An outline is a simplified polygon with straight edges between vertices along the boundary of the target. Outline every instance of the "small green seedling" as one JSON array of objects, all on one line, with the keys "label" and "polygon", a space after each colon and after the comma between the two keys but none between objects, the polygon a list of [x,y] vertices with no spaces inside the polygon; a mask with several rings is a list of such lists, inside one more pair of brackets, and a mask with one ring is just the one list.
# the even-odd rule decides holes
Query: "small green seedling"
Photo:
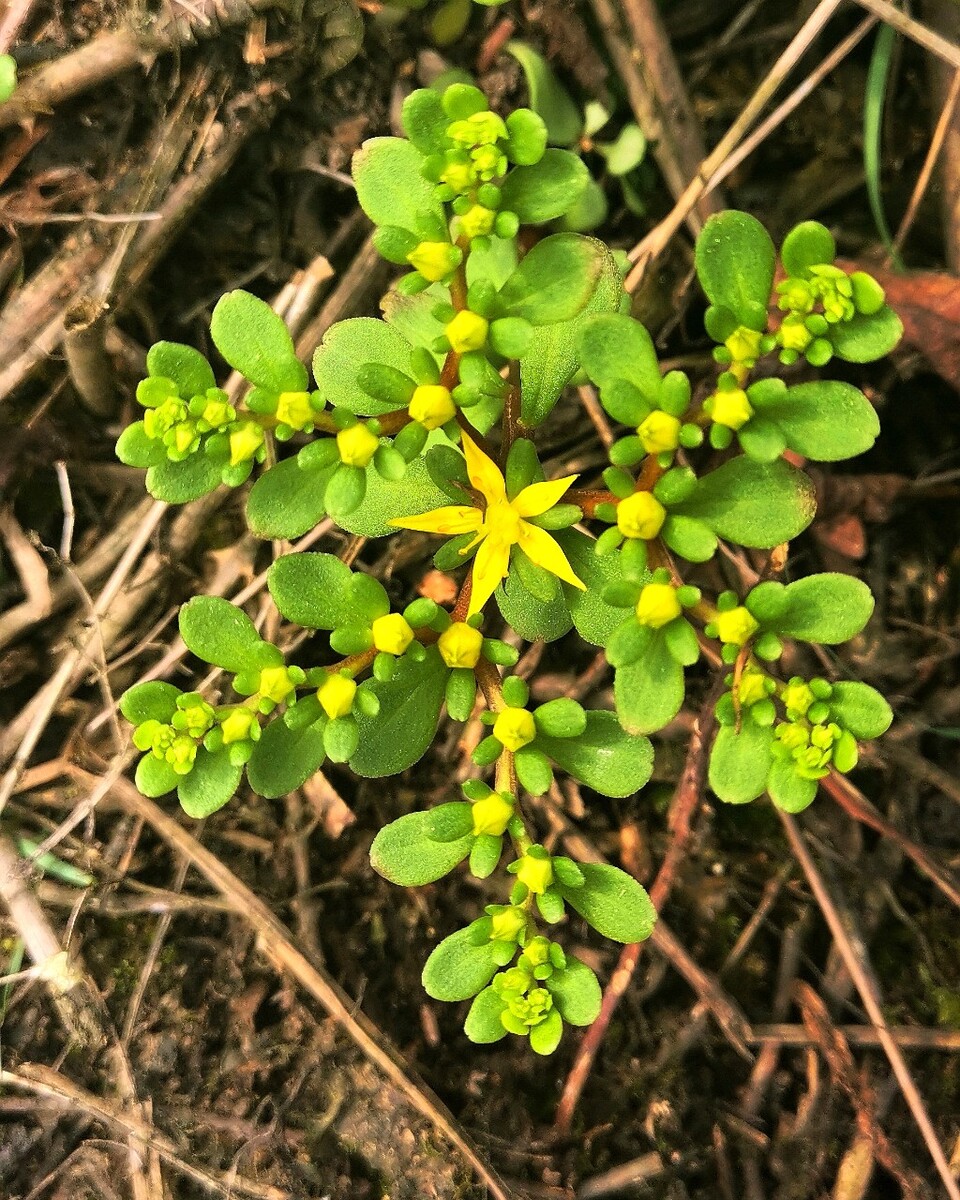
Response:
[{"label": "small green seedling", "polygon": [[[377,539],[416,529],[440,539],[434,562],[458,582],[452,612],[423,597],[397,611],[381,582],[326,552],[286,553],[269,570],[269,590],[284,620],[320,635],[291,662],[229,601],[198,595],[180,611],[180,633],[192,654],[225,672],[231,688],[187,693],[162,680],[132,687],[120,702],[142,756],[135,778],[148,797],[175,791],[189,816],[207,818],[246,784],[261,797],[277,798],[300,786],[329,759],[365,779],[397,775],[423,758],[442,718],[486,725],[472,757],[491,782],[466,782],[462,797],[399,817],[377,835],[370,854],[376,871],[404,887],[434,883],[461,864],[502,892],[472,923],[443,940],[426,963],[423,986],[435,999],[472,1002],[464,1028],[476,1043],[521,1035],[541,1055],[555,1049],[565,1024],[589,1025],[600,1010],[600,988],[592,969],[560,947],[555,928],[573,912],[604,936],[628,944],[649,937],[656,915],[641,885],[616,867],[575,862],[538,844],[526,798],[546,795],[558,770],[603,797],[633,796],[652,776],[654,735],[676,716],[684,700],[687,674],[707,647],[727,672],[708,778],[720,800],[739,805],[764,795],[790,813],[807,807],[826,773],[855,767],[859,742],[882,735],[892,717],[886,702],[865,684],[781,676],[776,667],[788,639],[833,646],[858,635],[873,611],[870,591],[858,579],[831,572],[709,597],[687,580],[726,543],[757,549],[780,547],[804,531],[814,517],[813,485],[797,461],[840,461],[868,450],[879,431],[875,411],[857,387],[831,380],[789,382],[794,363],[867,362],[890,352],[902,330],[874,279],[837,268],[832,235],[813,221],[794,228],[779,251],[784,277],[775,287],[776,249],[759,222],[739,211],[712,217],[698,240],[695,258],[719,371],[700,402],[681,371],[662,371],[649,333],[626,313],[622,258],[596,239],[571,232],[536,234],[577,206],[590,180],[577,154],[548,146],[545,123],[529,109],[496,116],[479,89],[461,84],[413,92],[402,108],[405,136],[365,142],[352,163],[358,196],[384,257],[407,270],[384,301],[384,319],[352,318],[332,326],[315,352],[312,385],[282,321],[260,299],[235,290],[216,305],[210,333],[221,355],[250,385],[241,401],[231,401],[198,351],[165,341],[153,346],[137,397],[145,412],[117,444],[122,461],[145,470],[150,494],[174,504],[194,500],[222,484],[238,487],[259,467],[246,501],[249,527],[263,539],[295,539],[329,516],[346,532]],[[580,371],[593,381],[607,416],[621,428],[602,481],[548,477],[537,443],[570,379]],[[517,641],[555,641],[573,629],[590,646],[603,647],[614,674],[615,710],[586,709],[570,697],[532,704],[528,684],[515,673]]]}]

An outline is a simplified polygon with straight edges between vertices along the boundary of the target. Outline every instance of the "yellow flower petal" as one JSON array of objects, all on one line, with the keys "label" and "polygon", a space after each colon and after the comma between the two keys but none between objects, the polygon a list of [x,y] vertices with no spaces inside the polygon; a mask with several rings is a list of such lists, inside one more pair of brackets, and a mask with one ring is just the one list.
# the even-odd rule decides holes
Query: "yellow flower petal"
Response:
[{"label": "yellow flower petal", "polygon": [[473,562],[471,594],[467,617],[480,612],[508,571],[511,545],[501,539],[486,537],[480,547]]},{"label": "yellow flower petal", "polygon": [[540,516],[556,505],[578,476],[573,475],[557,480],[528,485],[512,500],[512,506],[520,517]]},{"label": "yellow flower petal", "polygon": [[531,561],[566,582],[582,590],[586,590],[585,584],[576,576],[560,546],[546,531],[523,520],[520,527],[519,545]]},{"label": "yellow flower petal", "polygon": [[504,501],[506,497],[504,478],[498,467],[472,440],[466,432],[462,432],[462,442],[468,475],[473,486],[481,492],[489,505]]},{"label": "yellow flower petal", "polygon": [[389,524],[405,529],[447,535],[456,535],[479,530],[483,519],[482,515],[478,509],[467,506],[446,506],[420,515],[390,520]]}]

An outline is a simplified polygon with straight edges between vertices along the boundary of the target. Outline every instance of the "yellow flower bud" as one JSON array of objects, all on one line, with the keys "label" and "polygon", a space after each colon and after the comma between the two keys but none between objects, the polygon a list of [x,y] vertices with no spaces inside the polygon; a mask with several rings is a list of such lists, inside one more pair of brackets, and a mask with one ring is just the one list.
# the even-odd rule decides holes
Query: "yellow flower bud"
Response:
[{"label": "yellow flower bud", "polygon": [[456,192],[461,193],[467,192],[476,182],[476,172],[472,163],[456,162],[448,162],[441,176],[441,180]]},{"label": "yellow flower bud", "polygon": [[481,349],[486,341],[489,323],[486,319],[468,310],[459,311],[445,327],[445,333],[453,350],[458,353],[464,353]]},{"label": "yellow flower bud", "polygon": [[223,399],[212,399],[207,402],[202,411],[199,419],[204,422],[212,429],[220,429],[236,419],[236,410],[229,402]]},{"label": "yellow flower bud", "polygon": [[339,454],[342,462],[347,465],[365,468],[371,460],[379,445],[379,439],[364,424],[358,423],[337,432],[336,439]]},{"label": "yellow flower bud", "polygon": [[734,362],[750,366],[754,365],[761,352],[762,333],[740,325],[725,342]]},{"label": "yellow flower bud", "polygon": [[492,928],[490,936],[491,940],[515,941],[518,934],[524,930],[528,923],[526,914],[520,908],[512,906],[506,906],[492,915]]},{"label": "yellow flower bud", "polygon": [[260,675],[258,690],[259,695],[278,704],[284,702],[296,692],[295,684],[291,681],[287,668],[283,666],[263,668]]},{"label": "yellow flower bud", "polygon": [[649,540],[656,537],[659,533],[666,517],[666,510],[651,493],[640,491],[620,501],[617,507],[617,524],[620,532],[629,538]]},{"label": "yellow flower bud", "polygon": [[673,451],[678,448],[681,423],[678,418],[660,410],[655,410],[648,415],[637,429],[638,434],[645,451],[649,454],[656,454]]},{"label": "yellow flower bud", "polygon": [[675,589],[671,584],[654,583],[644,586],[636,606],[636,617],[640,624],[657,630],[680,616],[682,609]]},{"label": "yellow flower bud", "polygon": [[384,652],[395,655],[402,655],[413,641],[414,635],[412,628],[402,615],[397,613],[391,613],[378,618],[372,624],[372,633],[375,647],[377,651]]},{"label": "yellow flower bud", "polygon": [[460,217],[460,232],[469,239],[489,234],[493,228],[496,215],[494,211],[480,205],[475,205]]},{"label": "yellow flower bud", "polygon": [[264,431],[255,421],[247,420],[238,423],[231,431],[229,435],[230,457],[230,466],[237,466],[254,458],[264,442]]},{"label": "yellow flower bud", "polygon": [[353,679],[341,674],[332,674],[326,679],[318,690],[317,697],[326,715],[332,720],[347,716],[351,711],[355,694],[357,690],[357,684]]},{"label": "yellow flower bud", "polygon": [[553,872],[552,863],[549,857],[539,857],[527,853],[519,860],[519,867],[516,873],[518,881],[524,884],[532,894],[541,894],[553,883]]},{"label": "yellow flower bud", "polygon": [[225,745],[249,739],[252,726],[258,723],[256,716],[250,709],[242,708],[235,708],[220,724],[221,734]]},{"label": "yellow flower bud", "polygon": [[199,443],[196,430],[192,423],[183,422],[177,425],[173,431],[173,446],[177,453],[182,455],[187,453]]},{"label": "yellow flower bud", "polygon": [[732,390],[716,392],[707,403],[707,410],[714,423],[721,425],[733,430],[739,430],[755,414],[746,392],[740,388]]},{"label": "yellow flower bud", "polygon": [[455,622],[448,627],[440,637],[437,644],[440,655],[445,665],[451,668],[474,668],[479,660],[481,652],[483,637],[480,631],[463,622]]},{"label": "yellow flower bud", "polygon": [[446,242],[422,242],[407,255],[407,261],[426,279],[432,282],[439,282],[446,278],[459,264],[462,259],[462,252],[456,247]]},{"label": "yellow flower bud", "polygon": [[536,729],[533,715],[526,709],[509,707],[498,713],[493,729],[493,734],[507,750],[515,752],[533,741],[536,735]]},{"label": "yellow flower bud", "polygon": [[429,430],[434,430],[445,424],[455,416],[456,408],[449,389],[439,385],[421,385],[415,389],[408,408],[409,416]]},{"label": "yellow flower bud", "polygon": [[783,687],[780,698],[791,719],[795,719],[805,716],[815,699],[814,695],[808,684],[799,679],[791,681]]},{"label": "yellow flower bud", "polygon": [[504,833],[513,814],[513,804],[496,791],[485,798],[474,803],[472,810],[474,836],[487,835],[500,836]]},{"label": "yellow flower bud", "polygon": [[295,429],[301,429],[314,424],[315,414],[310,404],[309,394],[305,392],[285,392],[280,394],[275,416],[278,422],[285,424]]},{"label": "yellow flower bud", "polygon": [[740,680],[737,693],[737,697],[741,705],[748,707],[766,698],[768,694],[766,683],[766,677],[759,671],[749,670],[744,672]]},{"label": "yellow flower bud", "polygon": [[739,606],[734,609],[719,613],[714,620],[717,630],[717,636],[721,642],[743,646],[758,629],[759,624],[749,611],[743,606]]},{"label": "yellow flower bud", "polygon": [[778,339],[781,345],[785,349],[803,353],[810,345],[814,339],[814,335],[809,330],[800,316],[788,316],[781,324],[778,334]]}]

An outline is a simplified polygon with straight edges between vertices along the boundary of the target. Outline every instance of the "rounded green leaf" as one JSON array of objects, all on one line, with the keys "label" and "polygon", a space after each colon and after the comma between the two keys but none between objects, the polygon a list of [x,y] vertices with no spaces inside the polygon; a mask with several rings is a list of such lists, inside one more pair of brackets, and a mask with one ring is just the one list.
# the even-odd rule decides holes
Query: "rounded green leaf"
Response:
[{"label": "rounded green leaf", "polygon": [[559,889],[568,905],[576,911],[595,929],[604,936],[623,943],[641,942],[651,935],[657,914],[646,892],[634,878],[618,868],[608,864],[585,863],[580,865],[585,879],[583,886],[575,889],[560,886]]},{"label": "rounded green leaf", "polygon": [[[380,701],[380,711],[376,718],[357,715],[360,736],[358,748],[350,759],[350,768],[365,779],[399,774],[420,759],[430,745],[435,734],[446,687],[447,670],[435,646],[429,647],[420,663],[409,657],[400,658],[392,678],[385,683],[375,679],[368,685]],[[469,851],[468,845],[461,858]]]},{"label": "rounded green leaf", "polygon": [[287,795],[304,784],[324,764],[324,720],[293,730],[281,719],[274,719],[265,728],[259,741],[255,743],[247,768],[248,783],[258,795],[271,799]]},{"label": "rounded green leaf", "polygon": [[596,143],[596,149],[605,157],[610,174],[619,177],[627,174],[638,166],[644,159],[647,149],[647,139],[638,125],[631,122],[624,126],[613,143]]},{"label": "rounded green leaf", "polygon": [[385,321],[367,317],[359,317],[337,322],[328,330],[313,356],[313,370],[317,385],[324,397],[330,404],[364,416],[373,416],[396,410],[397,404],[374,399],[357,382],[358,373],[374,364],[389,367],[407,376],[411,373],[412,346],[402,334]]},{"label": "rounded green leaf", "polygon": [[831,716],[842,728],[848,730],[857,740],[870,740],[881,736],[892,725],[893,713],[888,703],[876,690],[865,684],[853,681],[843,681],[834,685],[829,701]]},{"label": "rounded green leaf", "polygon": [[555,534],[575,573],[587,586],[582,590],[567,584],[562,585],[568,608],[578,632],[584,640],[595,646],[605,646],[616,628],[624,622],[624,610],[606,603],[602,598],[603,588],[622,581],[620,554],[597,555],[594,551],[595,542],[585,534],[574,529]]},{"label": "rounded green leaf", "polygon": [[833,264],[836,254],[836,244],[830,232],[822,223],[810,220],[800,223],[789,231],[784,239],[781,249],[781,260],[788,275],[803,277],[810,267],[825,264]]},{"label": "rounded green leaf", "polygon": [[135,685],[126,691],[122,696],[119,703],[120,711],[127,720],[136,725],[141,724],[148,720],[156,720],[164,723],[168,722],[176,710],[176,700],[182,694],[180,689],[165,681],[155,680]]},{"label": "rounded green leaf", "polygon": [[880,429],[879,419],[872,405],[858,388],[840,381],[824,380],[798,385],[780,393],[769,402],[762,401],[759,392],[755,400],[756,411],[778,426],[792,450],[816,461],[834,462],[860,455],[872,447]]},{"label": "rounded green leaf", "polygon": [[743,546],[768,549],[793,539],[811,523],[816,509],[813,484],[805,474],[781,460],[770,464],[759,463],[740,457],[729,461],[700,479],[692,497],[676,507],[675,512],[700,519],[720,537]]},{"label": "rounded green leaf", "polygon": [[166,503],[179,505],[189,503],[209,494],[221,485],[221,466],[204,453],[195,453],[179,463],[165,459],[147,469],[146,488],[151,496]]},{"label": "rounded green leaf", "polygon": [[786,588],[787,608],[767,625],[778,634],[800,640],[829,644],[839,644],[855,636],[863,629],[873,612],[874,600],[868,586],[859,579],[839,573],[824,573],[810,576],[790,584]]},{"label": "rounded green leaf", "polygon": [[115,452],[118,459],[126,465],[142,469],[158,466],[166,461],[166,451],[162,442],[147,436],[143,421],[137,421],[126,428],[116,443]]},{"label": "rounded green leaf", "polygon": [[500,289],[499,298],[501,315],[523,319],[536,327],[570,320],[583,310],[595,290],[603,268],[606,253],[596,240],[576,233],[557,233],[538,242],[524,257]]},{"label": "rounded green leaf", "polygon": [[304,628],[330,630],[351,624],[356,615],[351,587],[354,577],[353,572],[335,555],[311,552],[300,552],[282,556],[273,563],[268,573],[268,588],[277,607],[284,618]]},{"label": "rounded green leaf", "polygon": [[575,1026],[586,1026],[592,1024],[599,1014],[602,1000],[602,992],[596,976],[591,968],[575,957],[568,956],[564,970],[556,970],[547,983],[548,989],[563,1020]]},{"label": "rounded green leaf", "polygon": [[156,798],[168,793],[176,788],[183,778],[164,760],[156,758],[153,754],[146,754],[139,761],[135,775],[135,783],[141,794],[149,798]]},{"label": "rounded green leaf", "polygon": [[565,150],[549,148],[539,162],[533,165],[515,167],[505,178],[502,187],[502,210],[515,212],[521,224],[539,225],[559,217],[572,207],[590,182],[589,170],[577,155]]},{"label": "rounded green leaf", "polygon": [[283,460],[272,467],[255,482],[248,496],[246,514],[252,532],[260,538],[282,538],[291,539],[300,536],[318,524],[326,516],[325,491],[334,467],[305,470],[299,466],[296,458]]},{"label": "rounded green leaf", "polygon": [[239,786],[244,767],[231,763],[227,747],[212,753],[201,747],[198,751],[195,763],[189,774],[180,778],[177,791],[181,806],[188,816],[197,819],[203,819],[224,806],[235,794]]},{"label": "rounded green leaf", "polygon": [[223,296],[215,307],[211,320],[211,337],[227,362],[250,382],[267,391],[277,393],[303,391],[308,387],[307,371],[297,358],[290,333],[282,319],[262,300],[242,290],[236,290]]},{"label": "rounded green leaf", "polygon": [[547,128],[548,141],[551,145],[574,147],[578,141],[583,127],[582,113],[557,78],[548,62],[528,45],[520,41],[512,40],[503,48],[520,63],[525,75],[530,99],[530,106],[543,120]]},{"label": "rounded green leaf", "polygon": [[535,744],[564,770],[582,783],[603,795],[611,797],[625,797],[633,794],[648,782],[653,769],[653,749],[647,738],[626,733],[613,712],[589,711],[586,715],[586,730],[576,737],[558,738],[539,735]]},{"label": "rounded green leaf", "polygon": [[563,1021],[558,1011],[554,1009],[547,1016],[545,1020],[530,1029],[529,1038],[531,1049],[540,1056],[548,1056],[554,1052],[560,1042],[563,1031]]},{"label": "rounded green leaf", "polygon": [[684,698],[685,686],[683,667],[672,657],[663,636],[654,636],[650,641],[646,652],[640,660],[630,665],[615,670],[614,691],[618,720],[625,730],[632,734],[642,734],[655,732],[667,725],[679,711]]},{"label": "rounded green leaf", "polygon": [[718,798],[726,803],[741,804],[753,801],[764,792],[772,760],[773,733],[771,729],[762,727],[744,714],[740,733],[732,726],[721,726],[711,751],[709,767],[709,783]]},{"label": "rounded green leaf", "polygon": [[490,1044],[501,1040],[506,1036],[507,1032],[500,1018],[507,1006],[491,986],[478,994],[472,1004],[465,1023],[464,1030],[468,1039],[476,1044]]},{"label": "rounded green leaf", "polygon": [[849,362],[862,363],[874,361],[883,357],[894,349],[902,337],[903,329],[901,321],[889,306],[884,305],[877,313],[868,315],[859,313],[847,321],[830,326],[829,339],[837,357]]},{"label": "rounded green leaf", "polygon": [[498,969],[492,954],[496,944],[490,941],[477,945],[472,942],[472,930],[468,927],[453,933],[438,944],[428,958],[422,973],[422,983],[428,995],[435,999],[450,1002],[460,1001],[475,996],[487,986]]},{"label": "rounded green leaf", "polygon": [[772,765],[767,782],[767,790],[775,805],[783,811],[794,814],[802,811],[810,805],[816,796],[818,788],[817,781],[801,777],[795,771],[791,761],[777,761]]},{"label": "rounded green leaf", "polygon": [[160,341],[151,346],[147,354],[146,362],[148,375],[171,380],[176,385],[179,395],[185,399],[204,394],[208,389],[215,387],[216,382],[213,370],[203,355],[190,346],[167,341]]},{"label": "rounded green leaf", "polygon": [[420,886],[434,882],[448,873],[469,854],[473,839],[471,835],[452,842],[435,842],[429,838],[426,828],[427,812],[418,812],[406,815],[384,827],[375,837],[370,850],[371,864],[378,873],[391,882],[404,886]]},{"label": "rounded green leaf", "polygon": [[658,395],[661,382],[661,373],[658,358],[650,335],[642,324],[629,316],[617,313],[598,315],[584,324],[580,345],[581,362],[588,376],[602,389],[619,380],[626,380],[639,390],[651,403]]},{"label": "rounded green leaf", "polygon": [[710,217],[698,237],[695,252],[695,265],[701,285],[711,304],[731,310],[742,323],[753,327],[757,305],[766,311],[773,284],[776,254],[773,242],[761,223],[747,213],[730,210]]},{"label": "rounded green leaf", "polygon": [[445,226],[442,209],[434,194],[434,186],[420,173],[424,158],[414,144],[404,139],[389,137],[379,137],[366,140],[352,158],[352,173],[360,206],[375,225],[393,225],[407,229],[425,240],[434,240]]},{"label": "rounded green leaf", "polygon": [[570,630],[573,622],[563,593],[559,586],[555,588],[551,599],[545,602],[532,595],[520,577],[520,572],[512,565],[504,584],[495,591],[495,599],[505,621],[523,638],[528,641],[542,640],[547,642],[554,641]]},{"label": "rounded green leaf", "polygon": [[179,616],[180,633],[188,649],[203,661],[236,673],[251,669],[251,659],[262,644],[262,640],[250,618],[240,609],[223,598],[210,596],[196,596],[182,606]]}]

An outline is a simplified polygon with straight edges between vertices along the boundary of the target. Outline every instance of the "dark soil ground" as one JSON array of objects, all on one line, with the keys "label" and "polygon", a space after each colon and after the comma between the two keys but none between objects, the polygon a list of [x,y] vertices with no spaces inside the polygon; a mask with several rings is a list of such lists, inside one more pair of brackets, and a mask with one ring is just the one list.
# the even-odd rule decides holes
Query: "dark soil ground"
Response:
[{"label": "dark soil ground", "polygon": [[[220,293],[241,285],[271,300],[289,286],[305,351],[334,318],[372,312],[391,275],[363,248],[368,232],[343,173],[362,138],[389,130],[403,95],[437,68],[423,31],[430,11],[403,19],[365,11],[362,49],[352,58],[351,27],[330,5],[308,3],[299,22],[225,1],[196,44],[156,45],[156,22],[215,7],[170,0],[54,0],[33,5],[16,51],[23,68],[55,61],[120,25],[140,38],[140,64],[114,75],[104,57],[92,86],[0,134],[0,400],[0,756],[23,773],[0,821],[3,838],[40,843],[75,813],[54,852],[94,882],[9,867],[0,918],[0,976],[30,967],[21,950],[39,916],[75,957],[75,986],[64,996],[35,976],[0,985],[0,1195],[15,1198],[181,1200],[212,1195],[344,1200],[492,1195],[444,1131],[442,1107],[513,1197],[895,1198],[946,1194],[802,868],[772,807],[725,808],[705,795],[664,917],[676,944],[647,948],[594,1065],[568,1136],[555,1135],[552,1120],[578,1037],[545,1062],[508,1040],[488,1049],[469,1045],[460,1010],[427,1000],[420,967],[437,939],[475,917],[488,891],[462,874],[413,893],[391,887],[371,871],[366,853],[378,828],[401,813],[447,798],[467,756],[451,724],[417,768],[398,780],[359,782],[337,767],[283,802],[242,795],[201,827],[180,816],[181,841],[117,777],[125,732],[111,725],[109,700],[157,665],[184,688],[205,673],[189,656],[172,657],[177,605],[202,589],[236,597],[268,565],[270,549],[247,536],[237,493],[157,515],[144,497],[142,475],[113,459],[147,346],[161,337],[209,349],[208,317]],[[912,275],[913,339],[888,362],[843,371],[876,401],[884,428],[874,451],[839,470],[817,472],[821,515],[791,550],[796,571],[843,570],[866,579],[879,600],[868,630],[840,655],[798,657],[787,666],[865,679],[892,700],[896,725],[853,777],[863,796],[821,796],[799,825],[852,945],[860,949],[890,1025],[914,1035],[904,1051],[919,1097],[947,1157],[960,1166],[960,783],[957,779],[960,626],[958,337],[948,304],[925,289],[960,253],[937,205],[950,175],[928,190],[904,250]],[[865,194],[861,128],[872,33],[725,183],[728,203],[755,213],[776,237],[807,216],[830,224],[846,259],[881,263]],[[769,2],[667,5],[669,31],[708,147],[716,143],[812,7]],[[649,884],[670,842],[666,816],[710,675],[692,675],[689,708],[659,739],[655,780],[630,800],[606,801],[566,781],[541,814],[545,837],[628,866]],[[543,51],[582,100],[601,95],[630,110],[588,4],[552,1],[478,9],[446,61],[474,72],[494,99],[523,102],[522,76],[512,58],[487,54],[501,18]],[[885,106],[884,197],[894,227],[905,211],[940,110],[925,53],[905,39],[896,52]],[[705,380],[711,371],[686,232],[677,235],[637,303],[664,350]],[[611,681],[570,638],[543,649],[535,691],[542,698],[576,690],[602,705]],[[638,181],[648,213],[636,216],[611,181],[607,239],[630,249],[673,205],[652,161]],[[588,473],[603,462],[593,424],[572,391],[556,424],[555,462]],[[360,549],[402,602],[416,594],[429,567],[426,545],[374,543]],[[62,317],[93,297],[110,303],[92,359],[65,361]],[[91,660],[78,658],[97,598],[137,531],[146,531],[109,612],[100,607]],[[564,932],[569,945],[608,980],[617,950],[577,923]],[[809,72],[865,14],[849,4],[801,62]],[[62,562],[65,479],[76,515],[69,564]],[[246,591],[247,610],[276,627],[261,585]],[[97,412],[80,395],[91,371],[103,403]],[[103,215],[158,212],[160,220],[109,222]],[[274,913],[277,924],[244,899],[246,886]],[[922,357],[927,329],[939,352]]]}]

